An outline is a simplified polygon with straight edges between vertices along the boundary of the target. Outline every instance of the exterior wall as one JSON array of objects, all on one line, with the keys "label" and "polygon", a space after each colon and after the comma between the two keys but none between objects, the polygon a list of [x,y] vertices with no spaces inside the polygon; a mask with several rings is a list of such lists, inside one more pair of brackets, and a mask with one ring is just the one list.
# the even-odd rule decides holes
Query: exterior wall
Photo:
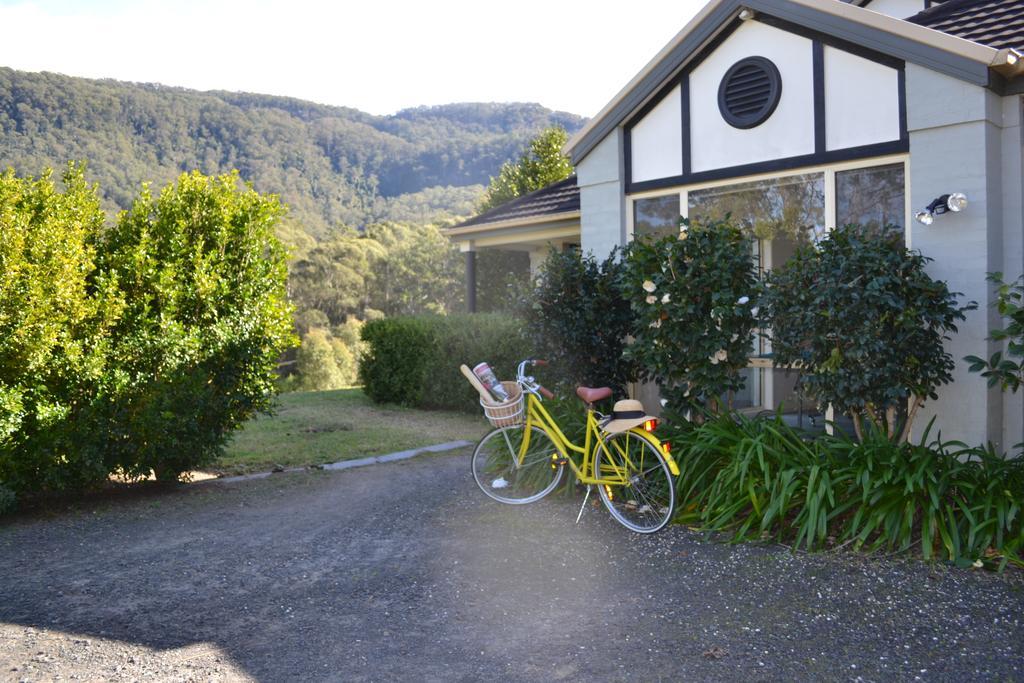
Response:
[{"label": "exterior wall", "polygon": [[622,131],[620,127],[600,143],[577,167],[577,183],[580,189],[581,211],[581,247],[584,253],[591,252],[598,258],[604,258],[614,248],[625,242],[625,192]]},{"label": "exterior wall", "polygon": [[631,138],[632,175],[635,182],[679,175],[683,172],[682,160],[681,93],[678,85],[640,121],[632,129]]},{"label": "exterior wall", "polygon": [[[715,177],[722,178],[741,167],[768,163],[778,170],[780,161],[792,168],[819,163],[828,155],[845,160],[848,149],[863,157],[905,151],[901,114],[901,68],[899,60],[876,61],[827,44],[816,45],[810,38],[754,19],[743,22],[703,59],[674,79],[680,84],[670,88],[638,122],[627,126],[628,189],[643,191]],[[758,56],[767,59],[780,71],[781,93],[777,106],[766,120],[748,129],[731,126],[720,109],[718,94],[725,73],[741,59]]]},{"label": "exterior wall", "polygon": [[[812,52],[811,40],[756,21],[746,21],[690,74],[691,159],[694,172],[808,154],[815,152]],[[717,96],[720,83],[727,70],[741,59],[755,55],[765,57],[774,63],[780,72],[782,83],[782,94],[776,109],[766,121],[756,127],[744,130],[734,128],[724,120],[719,109]]]},{"label": "exterior wall", "polygon": [[835,150],[894,140],[900,138],[899,99],[899,80],[897,70],[826,45],[824,51],[826,149]]},{"label": "exterior wall", "polygon": [[866,9],[902,19],[913,15],[925,9],[925,4],[923,0],[873,0],[867,5]]},{"label": "exterior wall", "polygon": [[[909,191],[912,205],[916,211],[941,194],[957,191],[966,193],[970,204],[963,213],[938,216],[930,227],[913,222],[910,234],[910,245],[935,261],[928,266],[932,276],[947,282],[951,290],[963,293],[962,301],[977,301],[979,308],[969,314],[947,346],[955,362],[954,382],[940,390],[938,401],[930,401],[922,411],[919,432],[933,415],[944,439],[961,439],[973,445],[990,441],[1003,450],[1020,441],[1021,412],[1018,406],[1014,415],[998,389],[988,389],[984,378],[968,372],[962,357],[972,354],[987,357],[998,348],[985,337],[999,319],[991,307],[993,294],[985,279],[986,273],[1016,267],[1019,272],[1022,257],[1020,209],[1020,179],[1019,106],[1009,128],[1004,126],[1004,100],[986,90],[917,66],[907,64],[907,98],[910,157]],[[1003,175],[1006,166],[1017,169],[1013,180]],[[1008,138],[1017,142],[1010,150],[1002,149]],[[1009,278],[1019,273],[1009,269]]]},{"label": "exterior wall", "polygon": [[[1009,280],[1024,273],[1024,137],[1022,133],[1022,119],[1024,115],[1024,100],[1019,96],[1004,97],[1001,104],[1003,124],[1000,148],[1002,159],[1001,176],[1002,180],[1003,222],[1003,260],[1002,271]],[[1003,443],[1008,447],[1024,442],[1024,393],[1003,394]]]}]

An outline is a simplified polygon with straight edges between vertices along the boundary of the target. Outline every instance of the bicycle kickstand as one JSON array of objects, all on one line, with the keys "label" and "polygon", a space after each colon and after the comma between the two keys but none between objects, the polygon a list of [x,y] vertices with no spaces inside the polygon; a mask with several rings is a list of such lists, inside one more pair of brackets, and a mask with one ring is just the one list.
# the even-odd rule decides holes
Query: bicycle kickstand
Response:
[{"label": "bicycle kickstand", "polygon": [[577,525],[579,523],[592,490],[592,485],[588,485],[585,496],[578,515],[576,521]]}]

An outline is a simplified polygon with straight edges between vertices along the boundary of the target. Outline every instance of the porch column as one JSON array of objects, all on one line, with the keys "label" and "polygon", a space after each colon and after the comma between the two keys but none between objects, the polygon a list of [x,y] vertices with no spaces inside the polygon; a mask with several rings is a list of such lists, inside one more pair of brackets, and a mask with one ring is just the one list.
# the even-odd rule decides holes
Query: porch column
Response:
[{"label": "porch column", "polygon": [[466,299],[467,313],[475,313],[477,309],[476,298],[476,251],[469,250],[464,252],[465,256]]}]

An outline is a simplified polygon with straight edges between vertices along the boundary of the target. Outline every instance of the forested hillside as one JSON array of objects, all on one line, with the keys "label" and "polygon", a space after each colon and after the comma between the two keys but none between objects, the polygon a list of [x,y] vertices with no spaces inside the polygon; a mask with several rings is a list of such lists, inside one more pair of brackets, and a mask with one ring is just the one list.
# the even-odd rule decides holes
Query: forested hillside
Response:
[{"label": "forested hillside", "polygon": [[391,116],[375,116],[349,108],[328,106],[289,98],[240,93],[202,92],[156,85],[76,78],[49,73],[26,73],[0,67],[0,168],[13,166],[19,175],[37,175],[45,167],[61,168],[69,160],[87,160],[89,179],[99,182],[108,209],[127,207],[142,181],[161,187],[189,169],[212,175],[236,169],[260,191],[278,193],[291,208],[292,225],[322,241],[342,226],[359,227],[382,221],[424,223],[471,214],[489,177],[497,174],[502,163],[518,155],[532,135],[554,123],[574,132],[582,123],[582,118],[531,104],[456,104],[405,110]]}]

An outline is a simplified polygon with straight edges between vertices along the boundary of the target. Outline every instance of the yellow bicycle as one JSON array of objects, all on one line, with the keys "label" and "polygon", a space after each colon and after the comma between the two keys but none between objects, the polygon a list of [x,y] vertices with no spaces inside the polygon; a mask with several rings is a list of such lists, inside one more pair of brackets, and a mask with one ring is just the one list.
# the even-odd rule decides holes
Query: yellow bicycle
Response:
[{"label": "yellow bicycle", "polygon": [[[553,398],[552,394],[525,373],[527,367],[545,365],[546,361],[526,360],[518,365],[516,381],[522,390],[521,421],[517,424],[494,428],[479,441],[472,456],[472,470],[475,481],[484,493],[494,500],[508,504],[525,504],[539,500],[556,489],[568,465],[579,483],[587,485],[587,498],[594,486],[606,508],[619,523],[638,533],[653,533],[663,528],[672,518],[675,505],[674,478],[680,472],[669,452],[651,432],[641,426],[609,434],[602,426],[608,417],[595,410],[593,403],[611,396],[611,389],[579,387],[577,394],[587,405],[585,443],[581,446],[570,441],[541,403],[541,397]],[[579,465],[571,456],[571,452],[581,455]]]}]

